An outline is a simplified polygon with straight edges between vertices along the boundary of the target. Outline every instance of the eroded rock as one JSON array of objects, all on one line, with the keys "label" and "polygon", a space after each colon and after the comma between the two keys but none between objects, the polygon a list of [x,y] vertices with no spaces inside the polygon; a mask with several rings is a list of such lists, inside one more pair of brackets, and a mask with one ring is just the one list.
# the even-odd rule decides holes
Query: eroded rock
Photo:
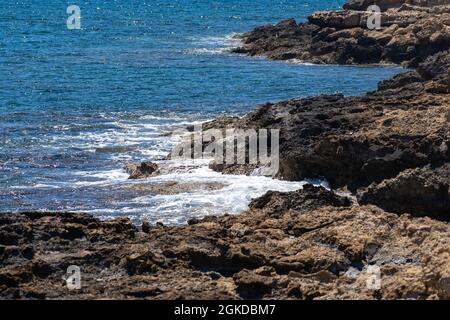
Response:
[{"label": "eroded rock", "polygon": [[130,164],[125,167],[126,172],[130,175],[128,179],[140,179],[147,178],[153,176],[157,173],[158,167],[159,166],[155,163],[151,162],[143,162],[139,164]]},{"label": "eroded rock", "polygon": [[375,1],[377,0],[352,0],[344,4],[344,9],[351,10],[366,11],[368,7],[375,4],[379,6],[381,10],[385,11],[392,8],[399,8],[406,4],[407,5],[416,6],[420,7],[431,8],[435,6],[442,5],[450,4],[449,0],[382,0]]},{"label": "eroded rock", "polygon": [[[414,67],[431,55],[438,52],[448,50],[450,43],[450,4],[447,0],[439,3],[429,4],[425,8],[405,4],[397,9],[390,9],[382,13],[380,29],[370,30],[367,23],[371,13],[363,11],[344,10],[316,12],[308,18],[308,23],[298,24],[292,19],[283,21],[278,24],[259,27],[252,31],[241,35],[243,45],[233,52],[262,56],[270,59],[281,60],[295,59],[306,62],[332,64],[400,63]],[[407,1],[398,1],[390,2],[386,1],[384,8],[396,7]],[[363,1],[365,6],[370,1]]]},{"label": "eroded rock", "polygon": [[[303,99],[295,99],[274,104],[266,104],[235,122],[237,126],[248,128],[280,129],[280,169],[276,177],[288,180],[302,180],[306,178],[325,178],[334,187],[348,186],[352,191],[370,184],[394,177],[404,170],[424,166],[430,163],[434,164],[448,162],[450,158],[449,148],[450,138],[449,122],[447,118],[450,106],[450,97],[447,92],[437,90],[448,76],[448,51],[431,56],[415,71],[399,75],[390,80],[380,83],[379,90],[360,97],[345,97],[341,95],[327,95]],[[254,166],[232,164],[219,166],[213,166],[216,170],[228,173],[256,172]]]},{"label": "eroded rock", "polygon": [[421,168],[405,170],[393,179],[385,180],[378,184],[374,184],[359,192],[358,199],[361,204],[374,204],[387,211],[398,213],[410,213],[416,216],[429,216],[436,219],[450,221],[450,164],[448,163],[438,167],[428,166]]},{"label": "eroded rock", "polygon": [[[305,190],[288,193],[271,193],[254,201],[251,209],[238,216],[206,217],[186,226],[146,227],[142,233],[126,219],[103,221],[81,214],[59,213],[2,214],[0,229],[16,235],[18,245],[11,247],[10,251],[23,252],[32,246],[34,254],[22,257],[10,256],[0,260],[0,298],[45,299],[60,298],[81,299],[124,298],[143,299],[386,299],[449,299],[450,225],[427,218],[415,218],[387,213],[373,206],[349,206],[348,201],[322,188],[308,186]],[[63,279],[68,265],[79,265],[82,275],[82,287],[78,290],[68,290]],[[62,230],[72,229],[75,223],[84,233],[84,238],[66,239],[62,231],[50,238],[41,236],[49,229],[56,228]],[[373,287],[366,285],[373,274],[373,265],[381,274],[381,287]],[[3,252],[9,249],[9,245],[4,245]],[[22,231],[28,229],[30,236]]]}]

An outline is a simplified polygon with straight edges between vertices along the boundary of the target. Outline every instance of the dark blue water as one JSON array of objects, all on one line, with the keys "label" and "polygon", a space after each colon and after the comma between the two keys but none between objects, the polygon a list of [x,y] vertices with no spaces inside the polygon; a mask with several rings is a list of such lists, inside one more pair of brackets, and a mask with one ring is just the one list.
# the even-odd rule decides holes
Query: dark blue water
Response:
[{"label": "dark blue water", "polygon": [[[126,162],[157,158],[166,155],[172,144],[160,134],[174,125],[209,119],[222,114],[243,114],[255,109],[258,104],[297,97],[336,92],[353,95],[374,89],[379,80],[389,78],[401,69],[392,67],[362,67],[314,66],[270,61],[228,54],[226,49],[236,44],[231,35],[291,17],[303,22],[313,11],[340,8],[344,0],[284,0],[242,0],[100,1],[45,1],[6,1],[0,7],[0,211],[14,211],[43,209],[58,210],[81,210],[119,215],[132,215],[144,206],[142,201],[134,201],[139,194],[123,191],[126,177],[121,169]],[[68,4],[77,4],[81,9],[81,30],[68,30],[66,26]],[[172,208],[156,208],[152,198],[148,198],[144,209],[170,216]]]}]

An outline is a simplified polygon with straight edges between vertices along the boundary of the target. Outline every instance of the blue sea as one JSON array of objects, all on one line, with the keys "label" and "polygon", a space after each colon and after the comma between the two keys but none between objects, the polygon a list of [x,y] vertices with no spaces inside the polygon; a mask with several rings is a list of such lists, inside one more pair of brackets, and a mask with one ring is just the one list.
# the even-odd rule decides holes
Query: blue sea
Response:
[{"label": "blue sea", "polygon": [[[255,27],[293,17],[304,22],[309,14],[319,10],[339,9],[345,0],[221,0],[186,0],[154,1],[122,0],[20,1],[2,1],[0,12],[0,213],[39,210],[89,212],[103,218],[126,216],[136,221],[144,219],[172,224],[185,223],[189,218],[222,213],[238,213],[246,209],[250,200],[270,190],[286,191],[301,188],[304,182],[285,182],[263,177],[223,176],[208,169],[206,162],[190,167],[173,163],[177,169],[165,175],[140,181],[129,181],[123,168],[125,164],[149,160],[161,161],[177,141],[163,134],[181,126],[225,115],[242,115],[253,110],[260,104],[293,98],[339,92],[349,95],[357,95],[375,89],[378,82],[402,71],[397,67],[371,67],[319,66],[288,62],[277,62],[227,53],[231,47],[239,45],[233,35],[250,30]],[[79,5],[81,12],[81,30],[68,30],[66,23],[68,16],[66,10],[69,5]],[[166,186],[174,183],[183,184],[183,192],[157,192],[154,186]],[[210,184],[222,184],[222,189],[209,188]]]}]

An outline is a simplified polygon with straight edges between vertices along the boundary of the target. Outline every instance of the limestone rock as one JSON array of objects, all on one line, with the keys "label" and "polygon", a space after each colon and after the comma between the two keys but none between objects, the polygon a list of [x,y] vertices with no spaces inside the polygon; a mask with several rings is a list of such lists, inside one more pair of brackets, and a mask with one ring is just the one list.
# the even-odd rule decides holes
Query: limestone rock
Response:
[{"label": "limestone rock", "polygon": [[382,208],[387,211],[398,213],[409,213],[418,216],[429,216],[441,220],[450,221],[450,164],[448,163],[442,166],[436,167],[427,166],[422,168],[405,170],[393,179],[385,180],[378,184],[374,184],[363,190],[361,190],[358,197],[361,204],[374,204]]},{"label": "limestone rock", "polygon": [[144,163],[136,164],[131,164],[126,166],[125,168],[126,172],[130,175],[129,179],[140,179],[147,178],[152,176],[156,173],[158,169],[158,165],[152,162],[142,162]]},{"label": "limestone rock", "polygon": [[[307,186],[305,190],[288,193],[271,193],[254,202],[251,209],[238,216],[207,217],[189,225],[151,228],[142,233],[126,219],[101,221],[85,214],[48,213],[1,214],[0,232],[10,234],[9,239],[16,238],[16,245],[12,245],[4,237],[0,237],[1,251],[11,253],[0,260],[0,297],[7,299],[202,299],[449,299],[450,224],[426,218],[415,218],[387,213],[373,206],[349,206],[348,200],[322,188]],[[68,291],[64,278],[68,265],[79,265],[81,273],[81,289]],[[73,229],[77,225],[76,229],[83,230],[83,238],[66,239],[64,230]],[[382,279],[379,287],[368,286],[373,275]],[[44,236],[50,229],[62,230],[51,237]],[[33,247],[33,254],[19,255],[14,253],[25,252]]]}]

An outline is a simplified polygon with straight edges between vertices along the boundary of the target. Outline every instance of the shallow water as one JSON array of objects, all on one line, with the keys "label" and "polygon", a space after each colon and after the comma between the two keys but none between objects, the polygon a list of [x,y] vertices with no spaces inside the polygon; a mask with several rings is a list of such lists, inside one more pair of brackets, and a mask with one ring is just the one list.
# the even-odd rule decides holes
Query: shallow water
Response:
[{"label": "shallow water", "polygon": [[[197,0],[159,1],[36,1],[10,1],[0,7],[0,211],[47,210],[66,210],[92,212],[102,217],[129,216],[136,220],[145,217],[152,221],[181,224],[191,217],[222,213],[238,213],[246,208],[251,198],[262,194],[269,189],[286,191],[301,188],[302,182],[283,182],[261,177],[223,176],[209,170],[203,165],[187,173],[157,178],[144,183],[161,183],[173,181],[188,183],[220,182],[226,186],[223,190],[196,190],[191,193],[164,195],[132,189],[123,168],[124,163],[159,159],[167,154],[175,142],[160,135],[178,126],[213,118],[220,115],[243,115],[264,102],[336,92],[352,95],[375,89],[377,82],[399,72],[398,67],[364,67],[318,66],[269,61],[229,54],[226,50],[237,44],[232,35],[266,23],[275,23],[282,19],[293,17],[302,22],[314,11],[339,8],[344,1],[270,1],[226,0],[220,1]],[[66,30],[66,9],[68,4],[78,4],[81,8],[82,30]]]}]

